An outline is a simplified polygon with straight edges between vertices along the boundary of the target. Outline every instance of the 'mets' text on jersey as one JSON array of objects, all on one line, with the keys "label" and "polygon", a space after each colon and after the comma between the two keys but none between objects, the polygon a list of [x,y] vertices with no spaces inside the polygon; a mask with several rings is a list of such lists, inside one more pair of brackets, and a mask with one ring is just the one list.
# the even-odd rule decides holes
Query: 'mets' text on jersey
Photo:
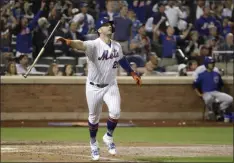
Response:
[{"label": "'mets' text on jersey", "polygon": [[99,38],[96,38],[98,39],[88,41],[84,41],[84,45],[86,46],[86,50],[85,52],[87,57],[88,65],[88,79],[93,82],[100,84],[108,84],[112,82],[116,79],[118,65],[118,61],[123,57],[123,54],[121,46],[118,42],[111,40],[111,45],[108,45],[103,41]]}]

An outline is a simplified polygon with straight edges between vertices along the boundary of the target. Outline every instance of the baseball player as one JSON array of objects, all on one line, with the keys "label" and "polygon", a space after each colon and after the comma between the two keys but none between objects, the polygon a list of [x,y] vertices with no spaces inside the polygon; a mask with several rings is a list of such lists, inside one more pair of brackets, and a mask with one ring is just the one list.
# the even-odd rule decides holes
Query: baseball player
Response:
[{"label": "baseball player", "polygon": [[116,148],[113,139],[113,133],[117,125],[118,121],[120,117],[120,96],[119,89],[117,83],[116,76],[117,72],[118,64],[131,74],[137,85],[141,85],[141,79],[132,69],[127,60],[124,56],[120,45],[118,42],[111,40],[112,32],[113,32],[112,23],[107,18],[103,18],[96,23],[96,29],[99,35],[98,39],[86,41],[74,40],[70,40],[59,37],[56,41],[61,41],[67,45],[71,47],[76,49],[85,51],[87,57],[88,69],[88,74],[86,84],[86,96],[88,105],[89,113],[88,121],[90,136],[91,156],[93,160],[99,160],[99,151],[98,142],[96,138],[100,116],[102,109],[103,101],[108,105],[109,116],[107,122],[107,131],[103,137],[103,142],[108,146],[108,152],[112,155],[116,155]]},{"label": "baseball player", "polygon": [[204,65],[206,68],[206,70],[202,72],[198,75],[197,79],[195,79],[193,84],[195,89],[195,90],[200,97],[202,97],[209,111],[213,111],[212,105],[216,99],[220,102],[220,111],[221,111],[223,115],[228,114],[228,110],[231,106],[233,102],[233,97],[225,93],[221,92],[220,91],[223,85],[223,81],[220,74],[218,72],[214,71],[215,62],[213,58],[211,57],[206,57],[204,61]]}]

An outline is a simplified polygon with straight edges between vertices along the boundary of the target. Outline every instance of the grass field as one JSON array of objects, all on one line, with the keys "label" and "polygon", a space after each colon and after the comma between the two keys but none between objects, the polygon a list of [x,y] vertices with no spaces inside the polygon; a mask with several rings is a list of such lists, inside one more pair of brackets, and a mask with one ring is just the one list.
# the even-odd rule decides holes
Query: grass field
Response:
[{"label": "grass field", "polygon": [[[142,128],[137,127],[133,128],[118,128],[115,132],[115,141],[120,154],[120,156],[113,159],[111,158],[103,152],[103,159],[106,160],[110,158],[110,161],[115,161],[126,160],[172,162],[176,161],[193,162],[233,162],[233,147],[232,149],[233,141],[233,128],[231,127],[184,127],[164,127],[155,128],[151,127],[146,127]],[[70,149],[70,153],[65,153],[63,157],[68,157],[66,161],[76,160],[80,156],[84,161],[88,161],[89,153],[89,134],[87,128],[1,128],[1,144],[7,149],[8,147],[17,148],[20,146],[16,144],[24,141],[25,145],[20,149],[29,148],[26,150],[35,150],[33,146],[29,146],[29,144],[38,143],[35,148],[40,148],[40,151],[52,151],[46,146],[41,146],[38,142],[42,141],[46,144],[52,147],[55,144],[59,145],[67,152],[67,148]],[[1,157],[3,161],[16,161],[29,160],[26,153],[23,158],[18,156],[12,157],[15,160],[9,160],[10,155],[14,154],[17,155],[17,151],[9,153],[1,153]],[[101,143],[101,139],[106,130],[105,128],[100,128],[98,134],[98,139]],[[48,160],[56,161],[51,152],[49,156],[42,156],[48,158]],[[81,156],[82,151],[84,156]]]}]

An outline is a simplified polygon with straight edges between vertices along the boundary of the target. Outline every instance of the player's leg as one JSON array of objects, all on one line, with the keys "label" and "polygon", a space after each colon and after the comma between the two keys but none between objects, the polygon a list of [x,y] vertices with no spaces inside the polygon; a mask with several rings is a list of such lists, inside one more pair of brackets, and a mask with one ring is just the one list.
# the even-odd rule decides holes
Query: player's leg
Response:
[{"label": "player's leg", "polygon": [[100,116],[102,111],[103,99],[103,91],[101,91],[101,89],[96,88],[93,86],[87,85],[86,88],[86,93],[87,101],[89,112],[88,123],[89,127],[90,139],[91,151],[92,159],[94,160],[98,160],[99,158],[99,151],[98,142],[96,139],[97,134],[99,125]]},{"label": "player's leg", "polygon": [[104,100],[108,107],[109,115],[107,122],[107,131],[103,138],[104,143],[108,146],[108,150],[110,154],[114,155],[116,154],[115,145],[113,141],[113,134],[118,122],[119,116],[120,118],[120,113],[121,109],[120,108],[120,104],[121,100],[120,99],[120,95],[119,90],[117,84],[113,84],[115,85],[110,86],[108,90],[105,94],[104,96]]},{"label": "player's leg", "polygon": [[212,93],[214,94],[213,95],[220,103],[220,109],[223,113],[224,114],[230,114],[229,112],[229,108],[232,106],[233,102],[233,97],[225,93],[216,91]]},{"label": "player's leg", "polygon": [[213,110],[213,104],[215,99],[214,98],[211,93],[212,92],[206,92],[208,93],[204,93],[202,97],[203,97],[204,102],[208,110],[208,116],[207,114],[208,118],[209,119],[211,120],[215,118],[214,115],[215,117]]}]

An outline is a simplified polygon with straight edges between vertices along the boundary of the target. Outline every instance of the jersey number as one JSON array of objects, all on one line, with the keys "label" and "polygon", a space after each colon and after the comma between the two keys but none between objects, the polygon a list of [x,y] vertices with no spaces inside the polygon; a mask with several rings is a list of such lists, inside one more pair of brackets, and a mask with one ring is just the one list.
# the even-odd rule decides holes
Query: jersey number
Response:
[{"label": "jersey number", "polygon": [[118,68],[118,63],[119,62],[115,61],[112,68],[115,68],[113,69]]}]

